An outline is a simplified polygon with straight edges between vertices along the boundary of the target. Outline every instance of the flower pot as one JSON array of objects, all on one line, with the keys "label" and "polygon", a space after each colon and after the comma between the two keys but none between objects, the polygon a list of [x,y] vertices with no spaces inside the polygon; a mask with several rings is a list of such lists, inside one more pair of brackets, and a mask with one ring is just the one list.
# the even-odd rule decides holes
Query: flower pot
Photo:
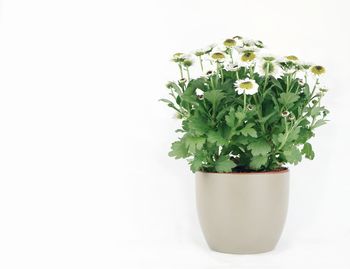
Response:
[{"label": "flower pot", "polygon": [[197,207],[200,224],[206,240],[210,248],[215,251],[227,253],[242,254],[249,254],[266,252],[273,250],[279,239],[285,223],[288,205],[289,183],[289,171],[286,169],[281,171],[271,172],[241,173],[214,173],[196,172],[196,195]]}]

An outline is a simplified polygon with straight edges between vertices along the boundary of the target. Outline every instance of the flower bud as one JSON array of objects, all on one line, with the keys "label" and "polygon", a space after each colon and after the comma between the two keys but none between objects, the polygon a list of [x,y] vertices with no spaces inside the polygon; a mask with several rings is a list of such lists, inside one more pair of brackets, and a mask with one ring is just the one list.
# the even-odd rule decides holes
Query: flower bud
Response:
[{"label": "flower bud", "polygon": [[180,85],[181,84],[185,84],[187,81],[187,79],[185,78],[183,78],[179,80]]},{"label": "flower bud", "polygon": [[250,104],[247,105],[247,110],[252,111],[254,108],[254,106]]},{"label": "flower bud", "polygon": [[287,111],[283,111],[281,114],[281,116],[285,118],[289,116],[290,114],[291,113]]},{"label": "flower bud", "polygon": [[193,61],[190,59],[186,59],[183,61],[183,65],[186,67],[189,67],[193,65]]}]

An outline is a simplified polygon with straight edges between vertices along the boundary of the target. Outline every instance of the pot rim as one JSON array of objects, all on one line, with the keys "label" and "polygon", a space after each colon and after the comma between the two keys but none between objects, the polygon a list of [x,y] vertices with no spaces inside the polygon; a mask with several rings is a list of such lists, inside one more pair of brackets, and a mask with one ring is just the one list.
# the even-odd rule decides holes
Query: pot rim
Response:
[{"label": "pot rim", "polygon": [[236,175],[251,175],[268,174],[278,174],[287,173],[289,172],[289,168],[287,167],[283,167],[282,169],[278,170],[267,171],[249,172],[208,172],[198,171],[195,173],[211,174]]}]

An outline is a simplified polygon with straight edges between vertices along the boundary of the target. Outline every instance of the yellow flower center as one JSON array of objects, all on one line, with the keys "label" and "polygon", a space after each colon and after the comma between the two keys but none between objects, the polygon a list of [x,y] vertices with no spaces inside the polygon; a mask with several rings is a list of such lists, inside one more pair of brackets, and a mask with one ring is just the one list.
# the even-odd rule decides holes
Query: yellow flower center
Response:
[{"label": "yellow flower center", "polygon": [[239,84],[239,87],[242,89],[247,90],[251,90],[253,87],[253,83],[249,81],[245,81],[247,82],[243,82]]},{"label": "yellow flower center", "polygon": [[216,52],[212,54],[212,58],[215,60],[221,60],[225,58],[224,54],[220,52]]},{"label": "yellow flower center", "polygon": [[252,52],[244,52],[242,56],[241,55],[241,60],[244,62],[249,62],[253,61],[256,57],[256,55]]},{"label": "yellow flower center", "polygon": [[312,66],[311,68],[311,72],[316,75],[320,75],[325,73],[326,71],[324,67],[323,66],[315,65],[317,66]]},{"label": "yellow flower center", "polygon": [[290,56],[286,56],[285,58],[291,61],[297,61],[298,59],[298,57],[293,55],[288,55]]},{"label": "yellow flower center", "polygon": [[227,47],[232,47],[236,45],[236,41],[232,39],[227,39],[224,41],[224,45]]}]

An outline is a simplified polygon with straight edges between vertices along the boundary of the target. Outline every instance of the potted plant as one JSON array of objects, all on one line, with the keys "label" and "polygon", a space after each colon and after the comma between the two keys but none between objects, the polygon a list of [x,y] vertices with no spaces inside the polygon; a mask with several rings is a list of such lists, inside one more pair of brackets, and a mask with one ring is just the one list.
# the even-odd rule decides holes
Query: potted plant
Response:
[{"label": "potted plant", "polygon": [[[320,83],[326,69],[322,66],[303,62],[293,55],[278,57],[267,53],[261,41],[244,39],[237,36],[224,40],[220,45],[212,45],[196,51],[192,54],[176,53],[172,59],[178,66],[180,73],[180,79],[166,84],[172,99],[160,99],[175,110],[183,126],[176,131],[180,136],[178,140],[172,144],[169,156],[188,160],[191,169],[196,175],[196,194],[198,214],[203,233],[210,248],[219,252],[232,253],[258,253],[272,250],[278,242],[286,217],[288,203],[289,169],[284,165],[289,164],[297,165],[304,157],[313,160],[314,152],[308,140],[314,136],[314,130],[327,122],[326,117],[329,112],[320,102],[327,90]],[[198,69],[194,64],[196,58]]]}]

